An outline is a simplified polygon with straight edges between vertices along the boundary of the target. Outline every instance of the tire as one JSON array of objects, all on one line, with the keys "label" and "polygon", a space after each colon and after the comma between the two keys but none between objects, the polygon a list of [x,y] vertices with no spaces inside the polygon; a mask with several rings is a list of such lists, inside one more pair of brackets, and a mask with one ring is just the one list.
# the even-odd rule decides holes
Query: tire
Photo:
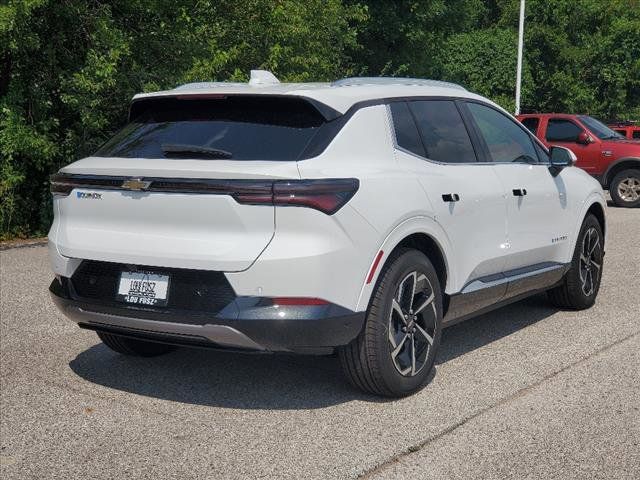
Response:
[{"label": "tire", "polygon": [[610,183],[609,190],[612,199],[616,206],[632,208],[640,206],[640,169],[628,169],[617,173]]},{"label": "tire", "polygon": [[600,286],[602,275],[604,251],[604,240],[601,227],[595,216],[588,214],[582,224],[574,252],[570,268],[564,277],[560,285],[548,291],[548,297],[556,307],[568,309],[579,310],[590,308],[595,302]]},{"label": "tire", "polygon": [[[403,397],[420,390],[428,380],[440,342],[442,325],[442,299],[441,288],[435,269],[427,257],[419,251],[402,248],[389,259],[380,275],[371,299],[364,328],[358,337],[348,345],[339,349],[338,353],[344,372],[352,384],[365,392],[388,397]],[[406,317],[401,312],[408,313]]]},{"label": "tire", "polygon": [[150,357],[158,356],[169,352],[175,349],[175,346],[160,343],[150,342],[125,337],[102,332],[96,332],[98,336],[107,347],[118,353],[131,356]]}]

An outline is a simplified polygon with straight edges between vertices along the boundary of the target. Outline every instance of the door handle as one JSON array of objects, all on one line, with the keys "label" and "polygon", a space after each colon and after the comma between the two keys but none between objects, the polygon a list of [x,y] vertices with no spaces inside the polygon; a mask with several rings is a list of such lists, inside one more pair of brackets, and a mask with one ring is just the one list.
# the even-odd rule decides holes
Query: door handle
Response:
[{"label": "door handle", "polygon": [[513,195],[516,196],[521,197],[527,195],[527,190],[525,189],[513,189]]},{"label": "door handle", "polygon": [[450,194],[444,194],[443,193],[442,198],[444,202],[456,202],[460,200],[460,196],[458,194],[452,193],[448,193]]}]

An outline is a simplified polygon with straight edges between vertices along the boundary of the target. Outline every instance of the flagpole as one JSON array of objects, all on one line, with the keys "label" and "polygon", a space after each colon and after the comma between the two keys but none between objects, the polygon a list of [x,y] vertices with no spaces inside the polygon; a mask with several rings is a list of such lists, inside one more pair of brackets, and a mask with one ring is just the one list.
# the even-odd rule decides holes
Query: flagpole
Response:
[{"label": "flagpole", "polygon": [[515,112],[516,115],[520,114],[521,83],[523,54],[524,32],[525,1],[526,0],[521,0],[520,3],[519,29],[518,44],[517,72],[516,85]]}]

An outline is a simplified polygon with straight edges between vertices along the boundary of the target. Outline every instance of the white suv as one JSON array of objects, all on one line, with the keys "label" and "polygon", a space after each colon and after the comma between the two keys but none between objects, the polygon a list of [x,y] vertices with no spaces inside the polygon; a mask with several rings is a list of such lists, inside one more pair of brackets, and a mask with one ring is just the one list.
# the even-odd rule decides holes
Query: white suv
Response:
[{"label": "white suv", "polygon": [[151,356],[169,351],[175,345],[273,352],[339,355],[348,379],[363,390],[387,396],[408,395],[424,385],[434,362],[443,327],[544,290],[556,306],[584,309],[594,304],[602,273],[606,202],[598,182],[572,165],[575,158],[568,150],[554,146],[550,152],[517,121],[495,104],[456,85],[426,80],[378,78],[345,79],[329,84],[281,84],[268,72],[254,71],[249,84],[217,83],[189,84],[173,90],[135,96],[130,107],[130,123],[93,155],[65,167],[51,178],[55,217],[49,236],[50,257],[56,277],[50,289],[59,308],[83,328],[94,330],[108,347],[123,354]]}]

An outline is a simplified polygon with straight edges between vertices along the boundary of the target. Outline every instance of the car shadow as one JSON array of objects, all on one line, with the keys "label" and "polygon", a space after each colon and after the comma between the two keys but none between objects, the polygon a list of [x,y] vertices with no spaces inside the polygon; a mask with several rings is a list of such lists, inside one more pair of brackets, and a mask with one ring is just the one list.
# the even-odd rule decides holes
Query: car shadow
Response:
[{"label": "car shadow", "polygon": [[[189,404],[238,409],[265,409],[290,410],[323,408],[356,400],[382,403],[390,400],[365,394],[350,386],[341,371],[338,359],[333,357],[246,354],[214,351],[203,349],[179,349],[169,354],[153,358],[137,358],[117,355],[100,342],[79,354],[69,364],[72,371],[80,377],[90,382],[117,390],[154,398]],[[437,366],[513,333],[548,317],[558,310],[549,307],[545,297],[537,296],[445,329],[435,367],[428,382],[436,375]]]}]

